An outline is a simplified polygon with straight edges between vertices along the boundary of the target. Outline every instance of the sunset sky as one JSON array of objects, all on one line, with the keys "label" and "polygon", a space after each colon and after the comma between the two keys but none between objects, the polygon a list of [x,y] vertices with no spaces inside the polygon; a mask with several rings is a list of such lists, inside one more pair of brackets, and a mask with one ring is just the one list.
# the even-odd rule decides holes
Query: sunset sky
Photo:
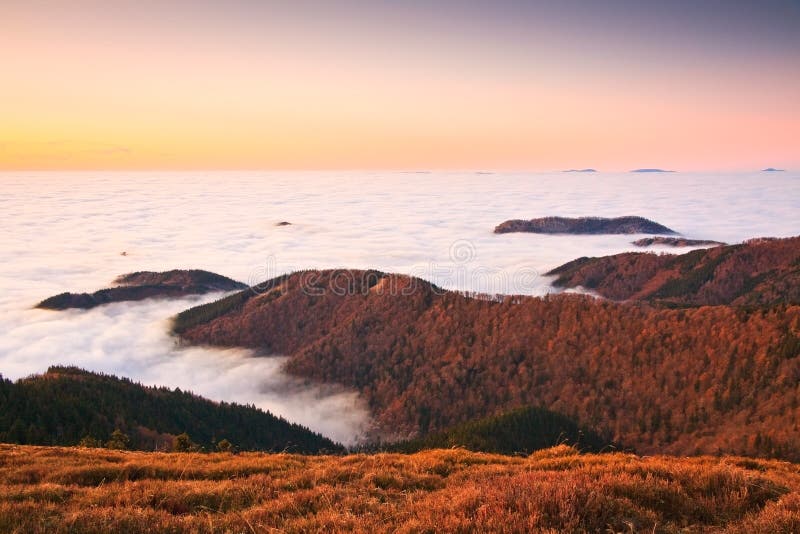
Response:
[{"label": "sunset sky", "polygon": [[766,166],[800,168],[800,2],[787,0],[647,1],[376,1],[136,0],[61,1],[3,0],[0,4],[0,169],[441,169],[556,170],[583,166],[613,171],[642,167],[665,167],[683,170],[755,170]]}]

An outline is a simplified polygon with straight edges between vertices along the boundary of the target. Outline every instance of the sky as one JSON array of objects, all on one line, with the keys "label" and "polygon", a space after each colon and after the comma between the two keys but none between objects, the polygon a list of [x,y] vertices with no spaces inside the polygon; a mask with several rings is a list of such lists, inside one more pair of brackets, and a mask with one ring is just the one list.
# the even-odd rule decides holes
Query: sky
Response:
[{"label": "sky", "polygon": [[161,169],[424,169],[555,170],[588,167],[612,171],[651,167],[698,171],[800,167],[800,0],[553,1],[517,0],[470,1],[422,0],[389,1],[123,0],[2,0],[0,8],[0,170]]}]

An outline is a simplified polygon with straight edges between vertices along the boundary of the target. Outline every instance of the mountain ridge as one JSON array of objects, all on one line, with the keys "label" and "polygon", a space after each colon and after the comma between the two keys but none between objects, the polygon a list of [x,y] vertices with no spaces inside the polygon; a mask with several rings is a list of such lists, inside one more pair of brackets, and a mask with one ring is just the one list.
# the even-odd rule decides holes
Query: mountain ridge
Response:
[{"label": "mountain ridge", "polygon": [[[453,425],[527,405],[541,405],[609,435],[611,439],[647,453],[689,454],[719,451],[800,459],[800,442],[792,430],[798,422],[794,403],[800,402],[793,377],[800,377],[800,307],[796,301],[740,306],[661,307],[647,302],[616,303],[579,295],[551,295],[543,298],[518,296],[489,300],[475,299],[408,276],[344,269],[300,272],[266,282],[259,293],[250,289],[214,303],[186,310],[176,318],[176,332],[185,343],[246,347],[288,356],[287,371],[313,381],[338,383],[357,390],[366,398],[380,432],[394,440],[441,431]],[[785,247],[781,239],[755,242],[756,262],[770,261],[769,247]]]},{"label": "mountain ridge", "polygon": [[581,286],[603,297],[615,300],[641,300],[679,306],[695,306],[728,304],[738,306],[769,306],[782,303],[800,304],[800,237],[787,238],[757,238],[735,245],[720,246],[693,251],[680,255],[658,255],[646,252],[626,253],[595,258],[579,258],[556,268],[545,274],[557,277],[553,283],[559,287],[571,288]]}]

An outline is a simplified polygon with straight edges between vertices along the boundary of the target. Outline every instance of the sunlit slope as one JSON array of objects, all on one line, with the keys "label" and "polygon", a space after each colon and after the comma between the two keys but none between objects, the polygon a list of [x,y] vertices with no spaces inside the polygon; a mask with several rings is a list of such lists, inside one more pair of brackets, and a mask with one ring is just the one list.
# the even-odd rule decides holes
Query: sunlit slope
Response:
[{"label": "sunlit slope", "polygon": [[184,311],[175,319],[176,330],[186,342],[222,346],[242,346],[289,356],[288,371],[319,382],[337,383],[357,389],[368,402],[380,430],[389,438],[404,438],[439,431],[481,417],[493,416],[519,407],[542,406],[642,453],[699,454],[730,453],[800,460],[800,444],[797,434],[800,366],[800,306],[786,302],[768,306],[705,306],[671,309],[638,302],[624,304],[577,295],[483,299],[443,290],[420,279],[374,271],[331,270],[301,272],[277,278],[218,302]]},{"label": "sunlit slope", "polygon": [[716,458],[641,457],[623,454],[581,455],[566,446],[545,450],[528,457],[509,457],[439,449],[410,455],[393,454],[355,455],[340,457],[250,453],[240,454],[147,453],[0,445],[0,531],[25,533],[164,532],[455,532],[492,531],[515,532],[795,532],[800,528],[800,474],[796,464],[728,457]]},{"label": "sunlit slope", "polygon": [[782,239],[756,239],[737,245],[732,245],[696,250],[682,255],[643,253],[627,253],[595,258],[583,257],[567,263],[547,273],[558,276],[554,284],[564,287],[582,286],[604,297],[616,300],[644,300],[672,306],[732,305],[737,306],[769,306],[800,303],[800,237]]}]

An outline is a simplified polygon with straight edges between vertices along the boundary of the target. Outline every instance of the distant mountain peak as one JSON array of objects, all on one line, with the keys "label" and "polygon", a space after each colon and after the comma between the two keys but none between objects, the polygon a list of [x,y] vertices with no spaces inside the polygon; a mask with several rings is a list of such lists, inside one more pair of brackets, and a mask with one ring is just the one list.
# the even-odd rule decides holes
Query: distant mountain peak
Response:
[{"label": "distant mountain peak", "polygon": [[677,234],[674,230],[655,222],[640,216],[627,216],[612,218],[590,217],[581,217],[575,218],[551,216],[525,220],[517,219],[505,221],[495,227],[494,232],[500,234],[504,233],[521,232],[545,234],[650,234]]},{"label": "distant mountain peak", "polygon": [[93,293],[63,293],[48,298],[39,303],[36,307],[41,309],[60,310],[75,308],[87,309],[111,302],[136,301],[151,298],[178,297],[220,291],[242,290],[246,285],[221,275],[203,270],[175,270],[163,272],[140,271],[119,276],[113,281],[117,286],[99,290]]}]

